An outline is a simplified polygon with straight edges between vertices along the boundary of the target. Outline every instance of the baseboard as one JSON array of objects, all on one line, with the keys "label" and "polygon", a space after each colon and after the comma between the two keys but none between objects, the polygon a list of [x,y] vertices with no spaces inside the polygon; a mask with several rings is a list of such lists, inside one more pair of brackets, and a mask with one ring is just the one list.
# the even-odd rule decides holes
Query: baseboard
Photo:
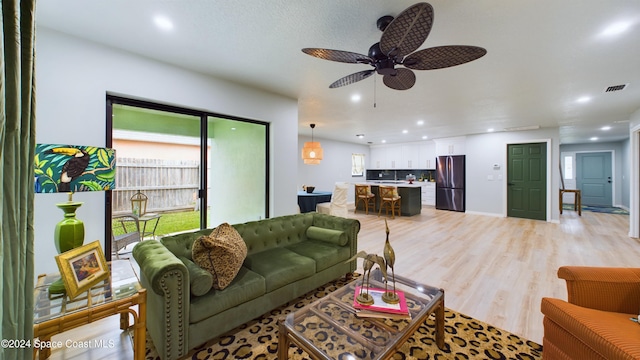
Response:
[{"label": "baseboard", "polygon": [[614,205],[612,206],[617,207],[629,212],[630,212],[630,211],[629,207],[622,205]]},{"label": "baseboard", "polygon": [[470,211],[465,211],[465,214],[478,215],[488,216],[495,217],[503,217],[501,218],[507,217],[503,214],[491,213],[482,212]]}]

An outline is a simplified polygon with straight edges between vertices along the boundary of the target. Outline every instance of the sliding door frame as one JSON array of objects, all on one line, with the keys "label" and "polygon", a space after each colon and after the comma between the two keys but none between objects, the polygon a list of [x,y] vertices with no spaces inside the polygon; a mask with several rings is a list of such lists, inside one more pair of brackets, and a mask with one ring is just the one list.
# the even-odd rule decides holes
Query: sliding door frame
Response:
[{"label": "sliding door frame", "polygon": [[[106,147],[113,148],[113,104],[149,109],[200,117],[200,181],[198,194],[200,213],[200,229],[205,229],[207,225],[207,195],[208,173],[206,166],[208,159],[207,145],[208,141],[208,119],[212,117],[261,125],[265,127],[265,206],[264,211],[265,217],[269,218],[270,190],[270,126],[268,122],[215,113],[143,100],[134,99],[121,96],[106,94]],[[105,238],[104,249],[107,260],[111,260],[112,246],[111,238],[112,234],[111,224],[112,214],[112,190],[105,191]]]}]

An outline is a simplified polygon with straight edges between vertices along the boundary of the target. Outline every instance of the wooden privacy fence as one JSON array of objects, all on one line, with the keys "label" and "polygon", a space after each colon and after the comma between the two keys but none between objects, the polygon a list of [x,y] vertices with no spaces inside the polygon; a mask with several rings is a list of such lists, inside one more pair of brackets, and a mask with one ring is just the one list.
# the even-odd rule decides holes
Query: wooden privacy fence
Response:
[{"label": "wooden privacy fence", "polygon": [[147,212],[159,212],[192,209],[196,207],[200,178],[199,162],[192,160],[172,160],[152,159],[116,158],[116,188],[113,192],[113,199],[112,210],[114,214],[128,213],[132,211],[130,199],[139,190],[148,197],[147,206]]}]

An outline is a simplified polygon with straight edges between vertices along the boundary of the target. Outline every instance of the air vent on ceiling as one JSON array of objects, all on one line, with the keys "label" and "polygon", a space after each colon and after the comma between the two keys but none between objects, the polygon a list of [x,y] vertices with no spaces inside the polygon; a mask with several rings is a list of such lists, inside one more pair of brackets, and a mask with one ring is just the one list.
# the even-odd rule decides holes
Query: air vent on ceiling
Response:
[{"label": "air vent on ceiling", "polygon": [[629,84],[628,83],[626,84],[616,85],[607,87],[604,91],[605,93],[609,92],[613,92],[620,91],[624,90]]},{"label": "air vent on ceiling", "polygon": [[506,131],[516,131],[535,130],[540,129],[540,126],[538,125],[531,125],[527,126],[521,126],[506,128],[503,129]]}]

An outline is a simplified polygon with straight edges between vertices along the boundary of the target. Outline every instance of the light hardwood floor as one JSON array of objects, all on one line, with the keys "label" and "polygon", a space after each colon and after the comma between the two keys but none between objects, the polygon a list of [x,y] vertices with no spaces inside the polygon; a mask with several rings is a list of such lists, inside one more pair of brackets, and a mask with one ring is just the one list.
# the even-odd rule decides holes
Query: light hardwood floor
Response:
[{"label": "light hardwood floor", "polygon": [[[427,205],[418,216],[388,219],[391,243],[396,253],[396,273],[445,290],[445,303],[447,307],[539,343],[542,342],[543,331],[540,304],[542,297],[567,298],[565,283],[556,277],[558,266],[567,265],[637,267],[640,259],[640,241],[628,237],[629,216],[584,212],[581,217],[572,211],[564,211],[558,223],[512,218],[504,218],[436,210]],[[93,339],[98,333],[102,339],[113,339],[115,346],[109,354],[103,351],[73,352],[53,351],[51,359],[83,359],[89,357],[99,359],[132,358],[131,341],[119,329],[118,317],[115,316],[62,335],[63,339]],[[356,214],[351,210],[348,216],[359,220],[362,226],[358,239],[358,249],[382,255],[385,236],[384,216]]]},{"label": "light hardwood floor", "polygon": [[[495,217],[436,210],[432,207],[423,207],[421,215],[410,217],[397,217],[389,221],[390,241],[396,253],[396,273],[445,290],[445,303],[447,307],[539,343],[543,338],[542,315],[539,308],[543,296],[567,299],[565,282],[557,278],[557,270],[562,265],[638,267],[640,257],[640,241],[628,237],[629,216],[606,214],[584,211],[581,217],[572,211],[564,211],[558,223],[512,218]],[[382,254],[385,237],[384,216],[349,214],[360,220],[362,228],[358,237],[359,250]]]}]

